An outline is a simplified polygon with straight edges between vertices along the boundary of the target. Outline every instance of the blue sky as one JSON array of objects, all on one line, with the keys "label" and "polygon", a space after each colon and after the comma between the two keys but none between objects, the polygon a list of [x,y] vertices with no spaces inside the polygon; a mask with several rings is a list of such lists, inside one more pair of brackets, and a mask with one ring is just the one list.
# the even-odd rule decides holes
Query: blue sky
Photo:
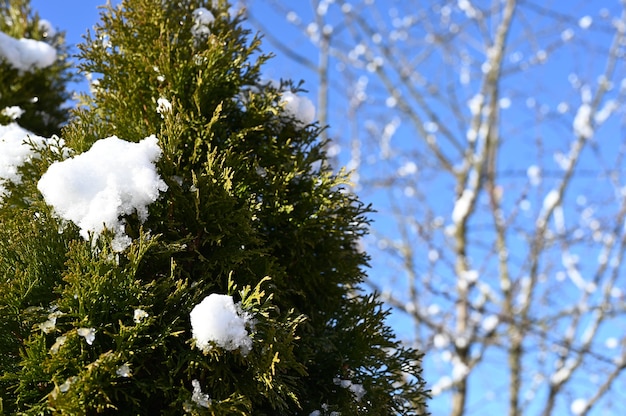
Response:
[{"label": "blue sky", "polygon": [[49,20],[53,26],[66,32],[66,42],[71,45],[82,41],[82,35],[98,21],[99,17],[98,6],[103,4],[104,0],[31,0],[32,9],[38,13],[41,18]]}]

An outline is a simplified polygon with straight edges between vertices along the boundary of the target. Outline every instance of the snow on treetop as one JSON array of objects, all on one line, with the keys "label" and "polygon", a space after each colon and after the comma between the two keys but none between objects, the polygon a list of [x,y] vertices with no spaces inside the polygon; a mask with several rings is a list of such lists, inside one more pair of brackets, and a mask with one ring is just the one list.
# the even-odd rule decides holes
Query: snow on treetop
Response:
[{"label": "snow on treetop", "polygon": [[50,66],[57,60],[57,54],[56,49],[44,42],[26,38],[18,39],[12,37],[0,31],[0,57],[4,58],[12,67],[21,71],[29,71],[33,69],[42,69]]},{"label": "snow on treetop", "polygon": [[14,122],[9,124],[0,126],[0,200],[5,196],[6,190],[3,184],[7,182],[12,182],[18,185],[21,181],[21,176],[17,169],[34,156],[32,147],[28,143],[29,138],[34,145],[43,145],[47,140],[24,129]]},{"label": "snow on treetop", "polygon": [[212,342],[225,349],[230,351],[238,349],[245,355],[252,349],[252,340],[249,336],[246,327],[250,321],[249,315],[243,312],[234,302],[232,297],[228,295],[210,294],[194,307],[190,313],[190,318],[192,329],[192,335],[196,342],[196,347],[205,352],[210,351]]},{"label": "snow on treetop", "polygon": [[154,163],[161,157],[161,150],[158,146],[156,137],[152,135],[137,143],[127,142],[114,136],[97,141],[90,150],[72,158],[52,164],[39,181],[38,188],[48,204],[52,206],[56,214],[63,219],[71,221],[80,227],[80,233],[87,240],[90,231],[99,236],[105,227],[116,232],[113,249],[121,251],[129,245],[130,241],[123,231],[124,223],[122,216],[136,213],[141,221],[146,221],[148,214],[147,206],[158,198],[159,193],[167,190],[167,186],[159,176]]}]

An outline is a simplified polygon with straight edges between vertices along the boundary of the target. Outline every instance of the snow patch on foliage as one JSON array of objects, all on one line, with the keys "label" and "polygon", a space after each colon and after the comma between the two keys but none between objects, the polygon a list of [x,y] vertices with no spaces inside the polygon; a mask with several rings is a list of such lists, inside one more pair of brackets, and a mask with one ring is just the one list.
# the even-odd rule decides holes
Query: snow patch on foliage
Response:
[{"label": "snow patch on foliage", "polygon": [[283,105],[284,112],[289,116],[294,118],[300,126],[305,126],[314,122],[315,118],[315,107],[311,100],[306,97],[299,96],[290,91],[286,91],[282,93],[281,101],[281,105]]},{"label": "snow patch on foliage", "polygon": [[194,378],[192,381],[193,390],[192,397],[192,401],[201,407],[207,408],[210,406],[211,400],[208,394],[202,392],[200,382]]},{"label": "snow patch on foliage", "polygon": [[55,330],[57,318],[65,314],[60,311],[54,310],[48,315],[48,319],[42,323],[41,322],[38,326],[40,330],[42,330],[45,334],[50,333]]},{"label": "snow patch on foliage", "polygon": [[76,333],[80,336],[84,337],[87,344],[92,345],[95,339],[95,335],[96,331],[95,328],[78,328]]},{"label": "snow patch on foliage", "polygon": [[334,384],[335,384],[343,388],[349,389],[352,393],[357,402],[360,402],[364,395],[365,395],[366,391],[362,384],[353,383],[351,380],[336,378],[333,380]]},{"label": "snow patch on foliage", "polygon": [[55,342],[50,349],[50,353],[52,354],[56,354],[59,350],[62,345],[64,345],[67,340],[67,336],[63,335],[56,338]]},{"label": "snow patch on foliage", "polygon": [[245,355],[252,349],[252,341],[246,328],[251,323],[251,317],[235,304],[232,297],[228,295],[212,294],[205,298],[191,310],[190,317],[193,337],[196,343],[196,347],[206,353],[210,351],[213,343],[220,347],[230,351],[238,349]]},{"label": "snow patch on foliage", "polygon": [[41,69],[49,67],[56,61],[57,57],[56,49],[44,42],[26,38],[18,39],[12,37],[0,31],[0,57],[14,68],[20,71],[30,71],[36,69]]},{"label": "snow patch on foliage", "polygon": [[24,113],[25,112],[21,107],[17,106],[8,106],[10,107],[6,107],[0,112],[2,115],[7,117],[14,121],[21,117]]},{"label": "snow patch on foliage", "polygon": [[46,19],[40,19],[38,23],[38,27],[41,32],[42,32],[42,36],[45,38],[52,37],[56,36],[57,32],[51,22]]},{"label": "snow patch on foliage", "polygon": [[215,18],[213,14],[207,8],[202,7],[195,9],[192,13],[193,21],[194,23],[191,30],[193,35],[196,42],[199,43],[207,39],[210,34],[210,30],[209,26],[214,22]]},{"label": "snow patch on foliage", "polygon": [[7,125],[0,126],[0,199],[7,195],[5,185],[8,181],[17,184],[21,183],[21,176],[18,171],[23,164],[36,156],[32,146],[28,143],[29,139],[35,146],[44,145],[48,139],[36,135],[24,129],[14,122]]},{"label": "snow patch on foliage", "polygon": [[116,369],[116,375],[117,375],[124,378],[128,378],[132,376],[132,373],[130,367],[128,363],[125,363]]},{"label": "snow patch on foliage", "polygon": [[161,116],[161,118],[164,118],[164,114],[172,111],[172,104],[167,98],[161,97],[157,100],[157,105],[156,110]]},{"label": "snow patch on foliage", "polygon": [[135,323],[140,323],[141,321],[149,316],[149,314],[145,311],[141,309],[135,309],[133,315],[133,319]]},{"label": "snow patch on foliage", "polygon": [[161,150],[158,146],[156,137],[152,135],[137,143],[127,142],[114,136],[97,141],[87,152],[66,160],[52,164],[39,181],[38,188],[47,202],[62,219],[71,221],[79,227],[82,238],[88,239],[90,231],[96,237],[106,228],[115,232],[116,236],[113,247],[115,251],[122,251],[131,243],[124,231],[124,220],[120,217],[136,213],[142,222],[148,218],[148,205],[156,201],[160,192],[167,191],[167,186],[159,176],[154,163],[161,157]]}]

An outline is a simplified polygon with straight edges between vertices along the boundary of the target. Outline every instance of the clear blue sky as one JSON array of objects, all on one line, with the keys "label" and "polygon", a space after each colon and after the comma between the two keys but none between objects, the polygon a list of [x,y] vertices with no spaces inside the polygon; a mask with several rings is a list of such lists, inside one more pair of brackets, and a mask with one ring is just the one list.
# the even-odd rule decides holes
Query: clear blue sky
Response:
[{"label": "clear blue sky", "polygon": [[99,13],[98,6],[104,4],[106,0],[31,0],[31,8],[38,13],[41,18],[49,20],[53,26],[66,32],[66,40],[69,45],[73,45],[80,42],[83,34],[99,20]]}]

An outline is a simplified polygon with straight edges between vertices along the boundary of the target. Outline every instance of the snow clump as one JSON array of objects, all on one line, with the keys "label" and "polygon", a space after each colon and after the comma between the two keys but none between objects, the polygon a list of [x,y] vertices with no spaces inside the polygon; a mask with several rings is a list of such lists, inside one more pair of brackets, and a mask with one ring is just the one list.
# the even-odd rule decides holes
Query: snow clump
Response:
[{"label": "snow clump", "polygon": [[122,365],[116,370],[116,375],[120,376],[121,377],[127,378],[132,376],[132,372],[128,363],[126,363]]},{"label": "snow clump", "polygon": [[209,26],[214,22],[215,18],[213,14],[207,8],[202,7],[195,9],[192,13],[193,21],[194,23],[191,30],[193,35],[196,42],[199,43],[207,39],[210,34],[210,30]]},{"label": "snow clump", "polygon": [[94,328],[78,328],[76,333],[80,336],[84,337],[87,344],[92,345],[95,339],[95,335],[96,331]]},{"label": "snow clump", "polygon": [[474,192],[470,189],[465,189],[462,193],[460,197],[456,200],[451,217],[454,224],[456,225],[460,223],[469,213],[471,206],[472,201],[474,198]]},{"label": "snow clump", "polygon": [[141,309],[135,309],[133,314],[133,318],[134,322],[138,324],[139,323],[145,318],[146,318],[150,315],[147,312]]},{"label": "snow clump", "polygon": [[199,407],[209,408],[211,401],[208,394],[202,392],[200,382],[194,378],[192,381],[193,390],[192,397],[192,401],[196,403]]},{"label": "snow clump", "polygon": [[336,378],[333,380],[334,384],[335,384],[343,388],[349,389],[352,393],[357,402],[360,402],[366,392],[362,384],[353,383],[351,380]]},{"label": "snow clump", "polygon": [[51,22],[45,19],[41,19],[38,23],[38,27],[40,31],[41,31],[44,38],[55,37],[57,33],[56,29],[54,27]]},{"label": "snow clump", "polygon": [[285,114],[290,117],[293,117],[300,126],[305,126],[314,122],[315,118],[315,107],[311,100],[306,97],[299,96],[290,91],[287,91],[282,93],[281,101],[280,102],[283,107]]},{"label": "snow clump", "polygon": [[157,105],[156,110],[161,116],[161,118],[164,118],[164,114],[172,111],[172,106],[171,102],[167,99],[163,97],[160,97],[157,101]]},{"label": "snow clump", "polygon": [[192,329],[192,334],[198,348],[207,354],[212,348],[212,343],[227,350],[232,351],[238,349],[245,355],[252,349],[252,341],[246,328],[251,322],[251,317],[246,313],[242,311],[238,304],[236,306],[231,295],[210,294],[194,307],[190,313],[190,318]]},{"label": "snow clump", "polygon": [[154,164],[160,157],[162,152],[157,143],[157,138],[153,135],[137,143],[127,142],[114,136],[97,141],[87,152],[51,165],[38,182],[38,188],[46,201],[60,218],[73,222],[79,227],[81,236],[87,240],[92,232],[96,238],[106,228],[115,232],[113,249],[118,252],[124,250],[130,243],[130,238],[125,234],[122,216],[136,213],[142,222],[148,218],[148,205],[156,201],[160,192],[166,191],[168,187],[159,176]]},{"label": "snow clump", "polygon": [[571,404],[570,409],[573,415],[580,415],[584,413],[587,407],[587,401],[584,399],[579,398],[579,399],[574,400]]},{"label": "snow clump", "polygon": [[26,38],[18,39],[12,37],[0,31],[0,57],[14,68],[20,71],[30,71],[36,69],[41,69],[49,67],[56,61],[57,57],[56,49],[44,42]]},{"label": "snow clump", "polygon": [[36,146],[44,146],[48,139],[36,135],[24,129],[14,122],[7,125],[0,126],[0,201],[6,194],[6,189],[4,185],[8,182],[16,184],[21,183],[21,176],[18,171],[19,167],[34,157],[35,153],[33,147],[28,143],[29,139]]},{"label": "snow clump", "polygon": [[24,113],[25,112],[21,107],[17,106],[8,106],[10,107],[5,107],[0,113],[1,114],[9,118],[14,121],[21,117]]}]

